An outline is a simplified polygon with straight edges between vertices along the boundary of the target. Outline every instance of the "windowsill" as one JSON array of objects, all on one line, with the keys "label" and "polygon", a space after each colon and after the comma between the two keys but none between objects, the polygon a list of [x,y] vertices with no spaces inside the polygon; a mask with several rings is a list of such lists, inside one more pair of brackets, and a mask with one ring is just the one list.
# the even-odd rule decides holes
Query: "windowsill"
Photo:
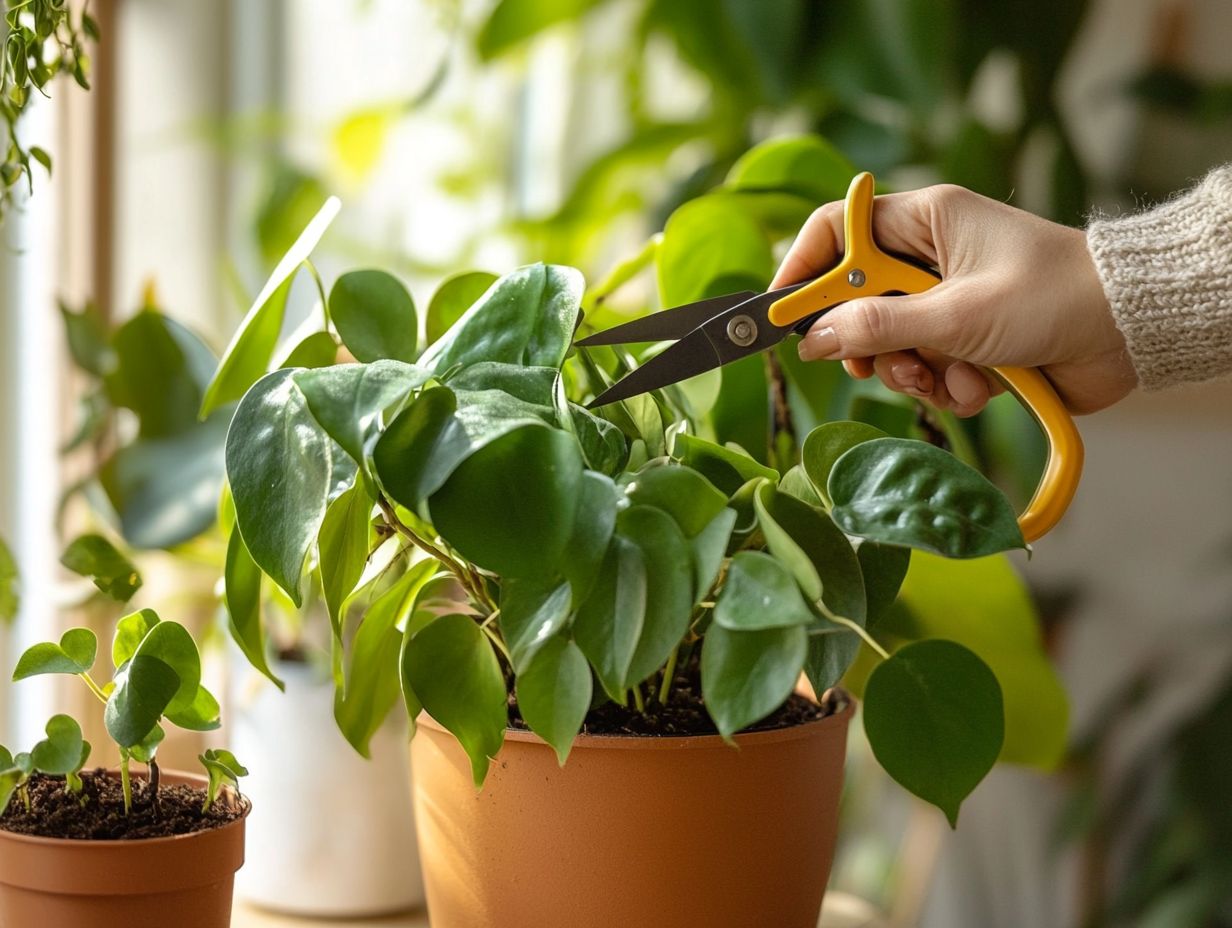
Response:
[{"label": "windowsill", "polygon": [[[396,916],[357,920],[306,919],[267,913],[238,902],[233,915],[232,928],[430,928],[426,913],[417,912]],[[881,928],[885,924],[867,903],[842,893],[832,893],[827,896],[822,918],[819,928]]]}]

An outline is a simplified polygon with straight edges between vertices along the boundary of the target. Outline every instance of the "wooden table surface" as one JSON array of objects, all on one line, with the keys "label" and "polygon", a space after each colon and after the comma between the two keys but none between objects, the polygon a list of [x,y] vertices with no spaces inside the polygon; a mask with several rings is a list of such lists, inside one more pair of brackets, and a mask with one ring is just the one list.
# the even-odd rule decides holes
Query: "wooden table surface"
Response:
[{"label": "wooden table surface", "polygon": [[[237,902],[231,928],[431,928],[426,915],[422,912],[382,918],[355,920],[304,919],[267,913]],[[853,897],[839,893],[829,893],[826,898],[819,928],[884,928],[885,923],[867,903]]]}]

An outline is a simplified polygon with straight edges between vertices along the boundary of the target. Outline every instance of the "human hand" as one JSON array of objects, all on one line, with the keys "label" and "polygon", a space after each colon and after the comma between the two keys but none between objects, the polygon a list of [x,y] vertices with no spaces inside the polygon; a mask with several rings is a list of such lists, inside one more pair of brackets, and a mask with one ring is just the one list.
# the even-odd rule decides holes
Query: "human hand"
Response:
[{"label": "human hand", "polygon": [[[957,186],[943,185],[876,197],[873,212],[874,238],[884,249],[916,258],[939,269],[944,280],[923,294],[865,297],[840,305],[818,320],[798,344],[803,360],[842,360],[850,375],[863,379],[876,373],[890,389],[921,398],[963,417],[975,414],[1003,388],[983,367],[1008,366],[1041,367],[1072,414],[1090,413],[1116,403],[1134,388],[1137,378],[1120,332],[1116,326],[1082,231],[1059,225]],[[843,203],[834,201],[815,211],[798,234],[771,286],[778,287],[811,277],[834,265],[843,251]]]}]

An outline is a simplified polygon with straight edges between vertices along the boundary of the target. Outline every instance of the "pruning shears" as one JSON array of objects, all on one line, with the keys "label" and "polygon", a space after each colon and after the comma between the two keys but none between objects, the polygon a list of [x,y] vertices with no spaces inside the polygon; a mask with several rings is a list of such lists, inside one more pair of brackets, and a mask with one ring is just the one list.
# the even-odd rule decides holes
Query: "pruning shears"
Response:
[{"label": "pruning shears", "polygon": [[[920,293],[941,282],[936,270],[881,250],[872,233],[874,178],[867,171],[854,177],[844,202],[845,252],[837,265],[815,278],[759,294],[752,291],[738,292],[667,309],[582,339],[576,344],[586,347],[676,340],[674,344],[626,375],[590,402],[592,408],[661,388],[776,346],[791,334],[804,334],[817,319],[839,304],[860,296]],[[1048,460],[1035,493],[1018,521],[1026,541],[1039,539],[1059,522],[1072,500],[1081,475],[1084,453],[1081,437],[1070,414],[1045,376],[1037,368],[997,367],[990,371],[1038,422],[1048,442]]]}]

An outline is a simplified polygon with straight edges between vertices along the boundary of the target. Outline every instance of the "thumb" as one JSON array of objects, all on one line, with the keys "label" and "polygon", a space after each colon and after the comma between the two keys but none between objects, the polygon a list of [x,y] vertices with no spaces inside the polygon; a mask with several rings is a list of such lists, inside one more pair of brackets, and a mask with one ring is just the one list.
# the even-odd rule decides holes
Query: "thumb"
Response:
[{"label": "thumb", "polygon": [[895,296],[866,297],[841,304],[818,319],[810,328],[799,345],[800,356],[805,360],[840,360],[869,357],[894,351],[918,348],[927,348],[946,353],[955,353],[952,304],[945,297],[943,284],[923,293]]}]

